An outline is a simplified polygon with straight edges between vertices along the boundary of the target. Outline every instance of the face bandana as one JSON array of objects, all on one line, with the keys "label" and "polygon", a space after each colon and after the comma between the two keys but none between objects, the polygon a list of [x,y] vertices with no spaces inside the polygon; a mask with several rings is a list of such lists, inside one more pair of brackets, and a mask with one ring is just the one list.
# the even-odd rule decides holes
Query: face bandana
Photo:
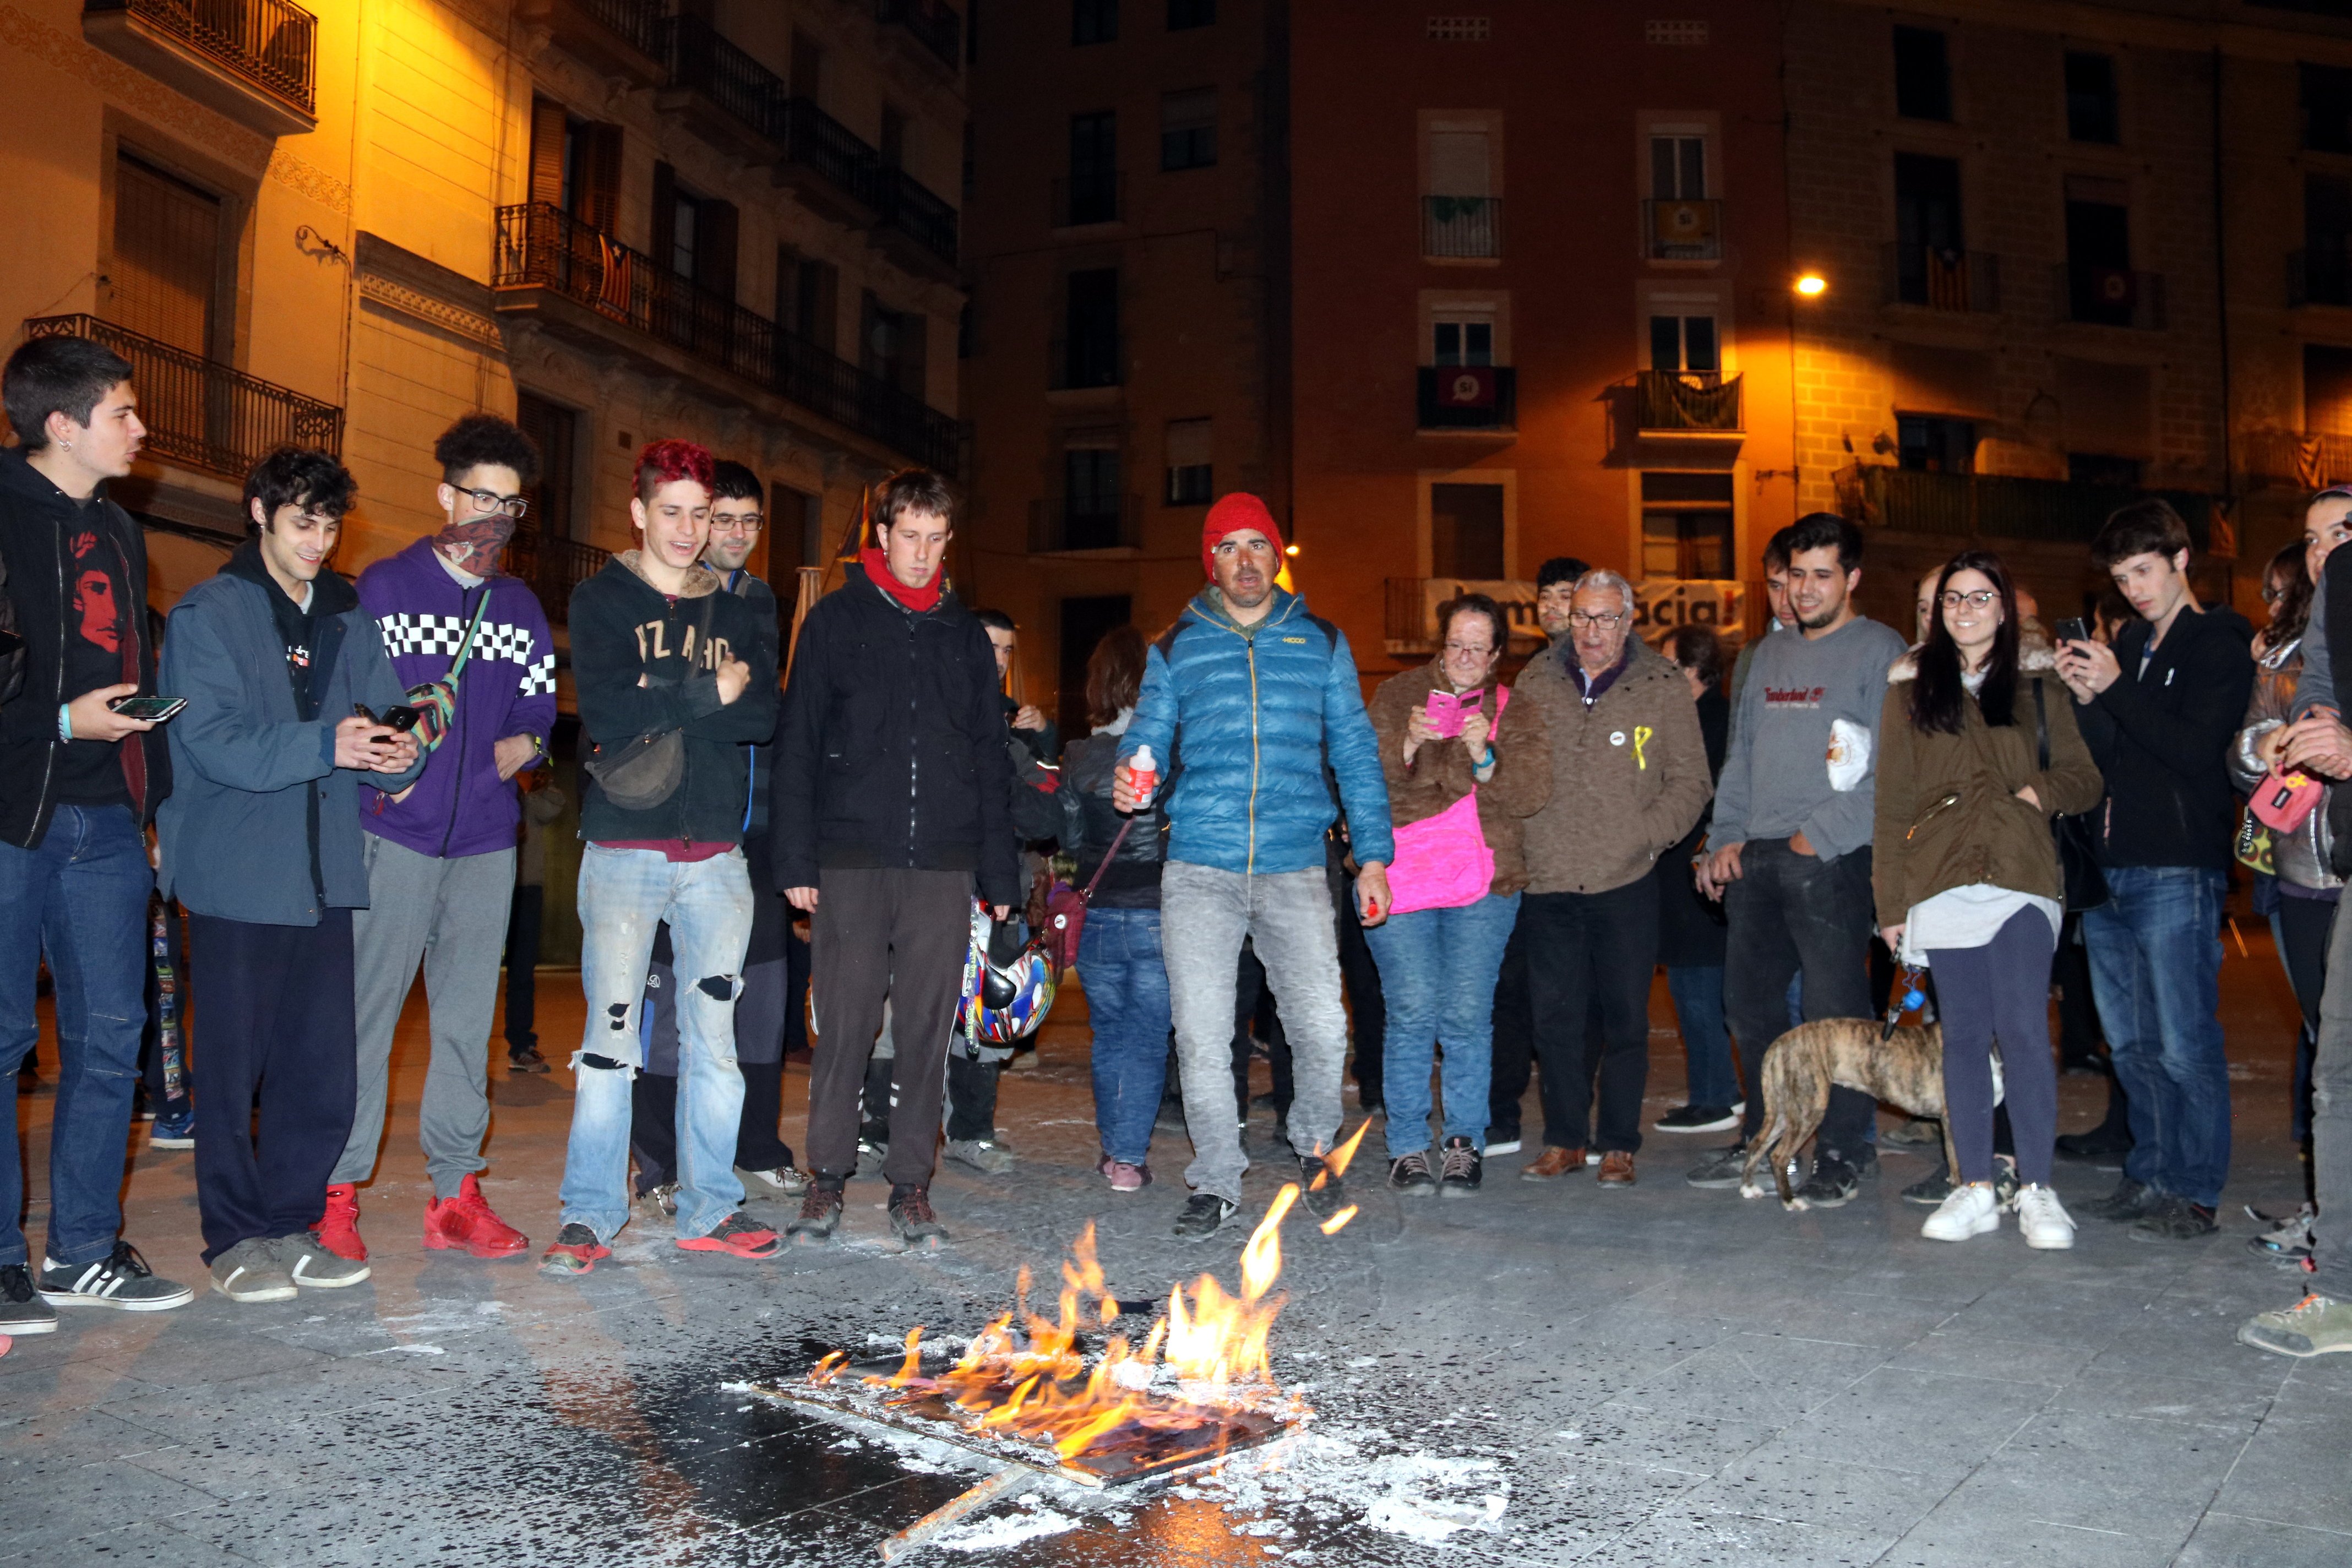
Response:
[{"label": "face bandana", "polygon": [[501,512],[486,517],[446,526],[436,534],[436,546],[456,567],[478,576],[489,576],[497,572],[499,554],[515,531],[514,520]]}]

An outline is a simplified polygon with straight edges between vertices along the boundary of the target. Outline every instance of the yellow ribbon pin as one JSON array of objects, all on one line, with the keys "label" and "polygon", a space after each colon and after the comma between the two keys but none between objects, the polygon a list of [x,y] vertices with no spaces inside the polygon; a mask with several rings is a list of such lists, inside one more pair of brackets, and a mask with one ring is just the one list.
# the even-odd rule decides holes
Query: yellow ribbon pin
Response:
[{"label": "yellow ribbon pin", "polygon": [[1655,733],[1651,727],[1636,725],[1633,731],[1633,743],[1639,769],[1646,772],[1646,760],[1643,751],[1644,743]]}]

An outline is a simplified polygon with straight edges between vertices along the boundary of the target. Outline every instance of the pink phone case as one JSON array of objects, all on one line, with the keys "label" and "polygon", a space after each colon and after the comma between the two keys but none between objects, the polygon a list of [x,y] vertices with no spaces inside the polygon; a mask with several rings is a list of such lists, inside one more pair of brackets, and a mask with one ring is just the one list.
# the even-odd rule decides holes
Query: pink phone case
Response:
[{"label": "pink phone case", "polygon": [[2299,772],[2282,774],[2275,768],[2255,788],[2249,804],[2254,817],[2276,832],[2291,834],[2299,828],[2323,798],[2326,787],[2322,782]]}]

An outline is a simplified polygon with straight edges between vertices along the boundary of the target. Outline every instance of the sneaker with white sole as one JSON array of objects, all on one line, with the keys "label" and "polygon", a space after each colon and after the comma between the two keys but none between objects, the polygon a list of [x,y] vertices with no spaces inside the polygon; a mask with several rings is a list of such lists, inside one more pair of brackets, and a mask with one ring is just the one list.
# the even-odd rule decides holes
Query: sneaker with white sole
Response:
[{"label": "sneaker with white sole", "polygon": [[191,1106],[177,1114],[168,1113],[159,1114],[153,1121],[150,1133],[150,1147],[159,1149],[193,1149],[195,1140],[195,1118],[194,1110]]},{"label": "sneaker with white sole", "polygon": [[38,1283],[41,1295],[52,1307],[99,1306],[131,1311],[156,1311],[175,1309],[194,1300],[194,1291],[183,1284],[156,1277],[135,1247],[119,1238],[107,1258],[83,1264],[60,1265],[45,1258]]},{"label": "sneaker with white sole", "polygon": [[2029,1248],[2055,1250],[2070,1249],[2074,1245],[2075,1225],[2053,1190],[2043,1184],[2030,1184],[2021,1188],[2014,1205],[2021,1235]]},{"label": "sneaker with white sole", "polygon": [[1693,1103],[1677,1107],[1658,1118],[1653,1124],[1654,1131],[1670,1133],[1702,1133],[1731,1130],[1738,1126],[1741,1119],[1740,1113],[1728,1107],[1705,1105]]},{"label": "sneaker with white sole", "polygon": [[273,1254],[299,1288],[338,1289],[358,1284],[371,1277],[370,1263],[345,1258],[327,1248],[315,1233],[307,1231],[275,1238],[271,1243]]},{"label": "sneaker with white sole", "polygon": [[1959,1241],[1999,1229],[2000,1205],[1990,1184],[1957,1185],[1923,1224],[1920,1232],[1925,1238],[1942,1241]]},{"label": "sneaker with white sole", "polygon": [[251,1237],[229,1247],[213,1260],[210,1270],[213,1289],[241,1304],[294,1300],[298,1293],[296,1283],[278,1258],[269,1239]]},{"label": "sneaker with white sole", "polygon": [[975,1139],[971,1140],[949,1140],[945,1145],[946,1157],[983,1174],[995,1175],[1009,1173],[1013,1168],[1014,1157],[1008,1148],[992,1140]]},{"label": "sneaker with white sole", "polygon": [[2352,1302],[2338,1301],[2315,1293],[2307,1295],[2292,1309],[2258,1313],[2241,1327],[2236,1337],[2242,1344],[2300,1359],[2329,1353],[2352,1352]]},{"label": "sneaker with white sole", "polygon": [[2249,1217],[2266,1226],[2264,1233],[2248,1239],[2248,1248],[2258,1255],[2285,1263],[2299,1263],[2312,1255],[2313,1247],[2311,1230],[2315,1213],[2315,1205],[2306,1201],[2294,1215],[2275,1217],[2264,1215],[2249,1205],[2244,1207]]},{"label": "sneaker with white sole", "polygon": [[744,1170],[741,1173],[748,1198],[798,1197],[806,1193],[810,1178],[789,1163],[771,1170]]},{"label": "sneaker with white sole", "polygon": [[33,1279],[32,1271],[27,1264],[0,1265],[0,1337],[19,1337],[54,1332],[57,1326],[57,1310],[43,1299]]}]

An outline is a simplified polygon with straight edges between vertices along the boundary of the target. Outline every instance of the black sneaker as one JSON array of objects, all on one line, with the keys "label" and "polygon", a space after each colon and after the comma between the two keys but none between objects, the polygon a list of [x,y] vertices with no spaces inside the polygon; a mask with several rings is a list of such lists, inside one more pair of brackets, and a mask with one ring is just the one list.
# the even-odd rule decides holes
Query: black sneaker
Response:
[{"label": "black sneaker", "polygon": [[533,1045],[509,1051],[509,1071],[529,1074],[545,1074],[551,1070],[550,1065]]},{"label": "black sneaker", "polygon": [[1473,1195],[1482,1184],[1483,1161],[1480,1148],[1467,1136],[1448,1139],[1442,1151],[1441,1190],[1443,1196],[1456,1197]]},{"label": "black sneaker", "polygon": [[841,1224],[844,1205],[843,1183],[820,1177],[804,1193],[798,1215],[786,1227],[787,1239],[798,1245],[821,1245],[831,1241]]},{"label": "black sneaker", "polygon": [[81,1265],[58,1265],[45,1259],[38,1284],[41,1297],[52,1306],[89,1305],[131,1311],[159,1311],[184,1306],[194,1298],[189,1287],[156,1277],[135,1247],[119,1238],[107,1258]]},{"label": "black sneaker", "polygon": [[1339,1174],[1320,1156],[1306,1155],[1298,1157],[1301,1205],[1318,1220],[1329,1219],[1347,1205],[1348,1201]]},{"label": "black sneaker", "polygon": [[[1953,1187],[1948,1166],[1939,1161],[1937,1170],[1929,1176],[1904,1189],[1900,1195],[1904,1201],[1928,1206],[1938,1206]],[[2010,1208],[2021,1190],[2021,1183],[2012,1156],[1996,1154],[1994,1184],[1996,1199],[2002,1209]]]},{"label": "black sneaker", "polygon": [[1665,1113],[1653,1123],[1654,1131],[1674,1133],[1699,1133],[1732,1130],[1739,1124],[1740,1116],[1727,1106],[1685,1104]]},{"label": "black sneaker", "polygon": [[894,1185],[887,1207],[891,1225],[905,1248],[936,1250],[948,1241],[948,1232],[931,1209],[926,1187],[910,1184]]},{"label": "black sneaker", "polygon": [[1797,1191],[1796,1196],[1810,1208],[1832,1208],[1843,1205],[1853,1196],[1859,1186],[1859,1173],[1855,1166],[1841,1157],[1833,1151],[1825,1151],[1816,1155],[1811,1176]]},{"label": "black sneaker", "polygon": [[35,1287],[28,1264],[0,1266],[0,1335],[23,1336],[50,1333],[56,1331],[58,1320],[56,1311]]},{"label": "black sneaker", "polygon": [[1841,1159],[1853,1167],[1859,1178],[1876,1175],[1879,1168],[1878,1152],[1874,1144],[1864,1142],[1850,1156],[1843,1151],[1830,1151],[1833,1156]]},{"label": "black sneaker", "polygon": [[1402,1196],[1431,1196],[1436,1193],[1436,1182],[1426,1151],[1416,1151],[1391,1162],[1389,1184]]},{"label": "black sneaker", "polygon": [[1717,1151],[1689,1171],[1685,1178],[1687,1184],[1701,1189],[1725,1189],[1738,1187],[1741,1183],[1748,1152],[1743,1141]]},{"label": "black sneaker", "polygon": [[2135,1221],[2156,1207],[2162,1200],[2163,1194],[2131,1178],[2125,1177],[2108,1196],[2078,1205],[2077,1213],[2117,1222]]},{"label": "black sneaker", "polygon": [[1189,1197],[1172,1226],[1172,1235],[1181,1239],[1201,1239],[1213,1235],[1238,1212],[1240,1205],[1212,1194],[1198,1193]]},{"label": "black sneaker", "polygon": [[2129,1234],[2137,1240],[2193,1240],[2215,1234],[2218,1226],[2214,1211],[2175,1194],[2164,1194],[2131,1226]]}]

